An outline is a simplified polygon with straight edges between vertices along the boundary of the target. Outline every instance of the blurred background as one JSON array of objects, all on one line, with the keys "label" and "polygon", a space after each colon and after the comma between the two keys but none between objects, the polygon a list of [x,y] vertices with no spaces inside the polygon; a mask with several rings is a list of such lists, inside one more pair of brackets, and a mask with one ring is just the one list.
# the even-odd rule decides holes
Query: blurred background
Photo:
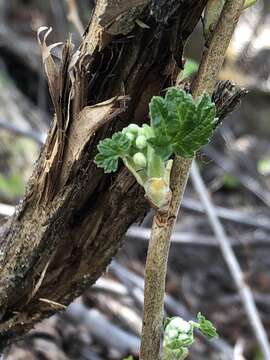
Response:
[{"label": "blurred background", "polygon": [[[230,46],[220,79],[229,79],[248,90],[240,108],[228,117],[216,133],[213,142],[204,148],[197,160],[215,208],[240,263],[246,279],[252,290],[266,330],[270,336],[270,119],[270,0],[258,0],[257,5],[244,11]],[[89,0],[0,0],[0,221],[13,213],[14,207],[20,200],[51,122],[53,111],[43,70],[36,34],[38,28],[45,25],[54,27],[49,42],[64,41],[71,32],[74,44],[79,44],[81,33],[89,21],[94,2]],[[49,319],[36,326],[23,341],[12,346],[8,351],[8,359],[43,359],[53,360],[76,359],[81,360],[122,359],[130,355],[137,356],[138,352],[143,299],[143,278],[146,253],[152,218],[151,212],[142,223],[132,226],[127,235],[125,245],[104,276],[87,292],[64,312]],[[259,360],[263,358],[252,332],[240,299],[221,253],[219,246],[199,198],[190,181],[186,191],[180,215],[182,221],[177,223],[173,237],[168,269],[165,309],[167,316],[179,315],[189,321],[200,311],[215,323],[220,335],[220,339],[211,343],[201,337],[192,347],[190,358],[195,360],[212,359]],[[189,40],[185,51],[186,63],[185,76],[191,76],[196,72],[201,54],[203,41],[202,28],[200,23]]]}]

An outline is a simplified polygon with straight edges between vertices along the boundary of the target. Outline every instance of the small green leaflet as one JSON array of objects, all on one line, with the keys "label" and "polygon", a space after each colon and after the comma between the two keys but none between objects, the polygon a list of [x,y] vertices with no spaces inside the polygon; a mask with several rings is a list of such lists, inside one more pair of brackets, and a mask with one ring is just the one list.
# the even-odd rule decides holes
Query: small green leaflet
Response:
[{"label": "small green leaflet", "polygon": [[99,142],[99,144],[97,147],[99,152],[95,158],[95,162],[97,166],[103,168],[105,173],[109,173],[114,172],[117,170],[119,158],[124,157],[128,154],[131,144],[130,140],[128,139],[126,135],[120,132],[116,132],[118,133],[113,134],[112,138],[107,138]]},{"label": "small green leaflet", "polygon": [[172,88],[167,91],[165,98],[157,96],[152,98],[150,105],[150,110],[151,124],[154,130],[155,136],[147,141],[154,148],[157,153],[164,160],[168,159],[173,153],[188,158],[194,157],[197,151],[204,145],[208,143],[212,135],[217,119],[215,118],[216,114],[215,106],[209,95],[205,93],[201,97],[194,101],[191,95],[182,90]]},{"label": "small green leaflet", "polygon": [[218,334],[215,327],[214,326],[211,321],[207,320],[200,312],[197,315],[197,319],[199,326],[200,331],[206,336],[211,339],[214,338],[218,337]]}]

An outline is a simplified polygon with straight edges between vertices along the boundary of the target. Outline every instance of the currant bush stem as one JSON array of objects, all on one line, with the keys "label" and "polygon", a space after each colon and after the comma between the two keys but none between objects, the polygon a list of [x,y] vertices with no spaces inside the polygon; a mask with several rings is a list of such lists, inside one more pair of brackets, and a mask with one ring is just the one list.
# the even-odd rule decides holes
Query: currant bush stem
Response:
[{"label": "currant bush stem", "polygon": [[[191,165],[193,160],[176,156],[174,160],[171,178],[171,182],[172,198],[170,206],[166,213],[156,212],[153,222],[152,231],[149,244],[146,263],[145,276],[144,307],[141,347],[140,352],[140,360],[156,360],[160,358],[160,349],[162,329],[165,288],[165,282],[169,249],[170,245],[170,240],[174,224],[176,220],[187,181]],[[245,0],[227,0],[214,32],[213,33],[208,46],[205,50],[201,61],[197,76],[192,87],[192,92],[194,99],[205,92],[212,94],[215,83],[225,58],[226,51],[241,13]]]}]

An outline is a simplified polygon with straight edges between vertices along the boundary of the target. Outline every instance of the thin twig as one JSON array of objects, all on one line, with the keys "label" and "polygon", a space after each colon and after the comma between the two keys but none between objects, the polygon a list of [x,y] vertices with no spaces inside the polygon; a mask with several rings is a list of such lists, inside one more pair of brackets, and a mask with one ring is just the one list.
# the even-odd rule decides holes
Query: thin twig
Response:
[{"label": "thin twig", "polygon": [[[250,227],[260,228],[269,231],[270,229],[270,224],[269,217],[263,214],[259,213],[255,211],[251,212],[246,212],[238,210],[234,210],[232,209],[219,206],[215,206],[216,213],[220,219],[232,222]],[[188,210],[203,214],[206,213],[201,203],[191,198],[184,196],[181,206],[186,210]]]},{"label": "thin twig", "polygon": [[[162,330],[163,308],[165,289],[165,281],[170,240],[174,224],[177,217],[183,194],[192,162],[192,158],[187,160],[177,156],[174,161],[171,179],[172,201],[169,210],[167,214],[161,214],[157,212],[154,218],[151,236],[148,249],[146,264],[145,279],[144,308],[142,336],[140,355],[140,360],[157,360],[159,357],[161,332]],[[194,97],[200,96],[204,92],[212,93],[219,72],[224,61],[226,52],[242,10],[244,0],[227,0],[215,30],[209,43],[209,47],[205,49],[200,65],[197,77],[192,87],[192,93]]]},{"label": "thin twig", "polygon": [[80,302],[74,302],[68,307],[67,311],[63,316],[69,317],[87,328],[87,330],[91,336],[96,339],[99,343],[104,345],[104,347],[117,351],[118,358],[123,358],[127,353],[137,354],[139,350],[139,337],[131,334],[112,323],[109,319],[97,310],[93,309],[90,310]]},{"label": "thin twig", "polygon": [[26,130],[18,128],[17,126],[7,122],[8,121],[4,121],[0,120],[0,129],[2,129],[12,133],[13,134],[17,136],[20,136],[27,137],[33,140],[39,145],[43,145],[45,141],[46,137],[46,136],[45,132],[44,134],[33,129],[30,129]]},{"label": "thin twig", "polygon": [[50,5],[52,12],[52,13],[54,20],[55,25],[57,29],[58,35],[59,33],[59,38],[65,38],[65,36],[68,32],[67,21],[64,10],[64,6],[62,2],[63,1],[58,1],[50,0]]},{"label": "thin twig", "polygon": [[[174,231],[171,237],[171,242],[175,244],[183,244],[196,246],[200,247],[205,246],[215,248],[219,246],[214,236],[207,235],[199,233],[191,232],[176,232]],[[228,237],[228,239],[232,247],[242,247],[247,245],[252,246],[260,245],[265,244],[269,246],[269,234],[262,232],[255,232],[253,233],[248,233],[248,235],[241,235],[236,238]],[[134,238],[141,240],[148,241],[151,234],[151,230],[146,228],[142,228],[137,226],[132,226],[128,231],[126,235],[127,237]]]},{"label": "thin twig", "polygon": [[66,3],[68,8],[68,12],[67,16],[68,20],[72,23],[80,36],[84,33],[84,29],[83,25],[79,16],[78,8],[77,7],[76,0],[65,0]]},{"label": "thin twig", "polygon": [[243,273],[229,241],[222,225],[219,220],[212,203],[207,189],[205,185],[195,162],[194,162],[191,169],[191,178],[194,186],[203,204],[210,223],[220,245],[222,253],[242,300],[246,313],[248,317],[254,333],[265,359],[270,359],[270,349],[267,335],[262,323],[250,288],[247,284]]},{"label": "thin twig", "polygon": [[265,205],[270,206],[270,194],[268,190],[264,187],[253,177],[249,175],[244,173],[244,174],[240,172],[238,166],[230,158],[226,157],[210,145],[209,145],[204,148],[204,153],[208,156],[222,169],[227,173],[229,173],[236,177],[239,182],[247,189],[264,203]]},{"label": "thin twig", "polygon": [[243,354],[244,352],[244,347],[245,343],[243,339],[239,338],[241,339],[238,339],[235,345],[234,349],[234,353],[233,357],[234,356],[233,360],[246,360]]}]

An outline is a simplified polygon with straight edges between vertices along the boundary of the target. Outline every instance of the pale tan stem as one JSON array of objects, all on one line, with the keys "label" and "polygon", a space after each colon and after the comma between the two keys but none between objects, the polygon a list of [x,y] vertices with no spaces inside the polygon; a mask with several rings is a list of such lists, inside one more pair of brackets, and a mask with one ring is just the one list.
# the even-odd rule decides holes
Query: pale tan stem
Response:
[{"label": "pale tan stem", "polygon": [[224,61],[226,52],[241,13],[244,2],[243,0],[227,0],[222,11],[221,15],[208,46],[204,51],[197,76],[192,87],[192,93],[194,97],[200,96],[204,92],[212,93],[220,70]]},{"label": "pale tan stem", "polygon": [[[177,156],[174,161],[171,178],[172,200],[170,207],[167,214],[161,214],[157,212],[154,218],[151,236],[147,256],[145,278],[144,309],[141,347],[140,354],[140,360],[155,360],[159,359],[160,347],[160,342],[162,327],[165,286],[165,282],[168,256],[171,236],[174,224],[177,217],[192,161],[192,159],[184,159]],[[200,96],[204,92],[212,93],[220,70],[224,61],[226,52],[243,7],[244,0],[227,0],[215,30],[210,41],[209,45],[205,50],[200,65],[197,77],[194,82],[192,88],[192,93],[194,97]]]},{"label": "pale tan stem", "polygon": [[68,12],[67,16],[69,21],[73,24],[79,35],[82,36],[84,31],[84,28],[80,18],[77,6],[76,0],[65,0],[68,8]]},{"label": "pale tan stem", "polygon": [[172,171],[172,179],[177,180],[171,182],[171,188],[173,196],[170,208],[167,214],[157,212],[154,218],[148,250],[145,275],[144,306],[144,311],[143,324],[140,359],[146,360],[153,359],[158,359],[160,347],[160,338],[162,330],[163,308],[165,289],[165,281],[168,255],[169,251],[171,235],[176,218],[188,176],[191,163],[192,160],[178,157],[174,160],[175,165]]}]

